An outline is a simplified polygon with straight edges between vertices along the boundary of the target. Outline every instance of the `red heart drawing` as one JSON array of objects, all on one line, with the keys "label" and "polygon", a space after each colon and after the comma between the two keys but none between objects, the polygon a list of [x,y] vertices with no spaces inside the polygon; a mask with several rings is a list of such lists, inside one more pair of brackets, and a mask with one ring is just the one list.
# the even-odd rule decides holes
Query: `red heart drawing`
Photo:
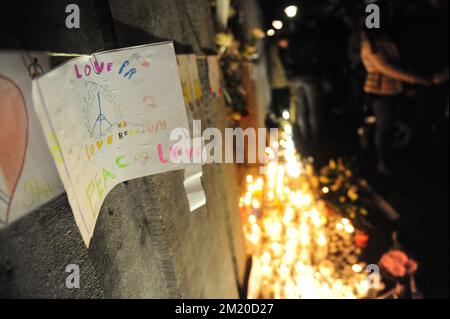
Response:
[{"label": "red heart drawing", "polygon": [[6,189],[0,189],[0,199],[8,205],[2,222],[7,223],[9,218],[9,213],[16,188],[21,176],[25,160],[28,141],[28,116],[25,99],[19,86],[10,79],[0,74],[0,127],[2,131],[2,141],[0,144],[0,170]]}]

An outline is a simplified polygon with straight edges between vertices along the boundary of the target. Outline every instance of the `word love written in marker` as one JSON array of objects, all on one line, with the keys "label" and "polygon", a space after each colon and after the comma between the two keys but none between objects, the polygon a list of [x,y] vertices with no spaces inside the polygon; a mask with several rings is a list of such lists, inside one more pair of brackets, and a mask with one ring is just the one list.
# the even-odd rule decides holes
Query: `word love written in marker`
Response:
[{"label": "word love written in marker", "polygon": [[[77,79],[82,79],[84,75],[84,77],[88,77],[94,74],[99,75],[112,72],[114,64],[112,62],[106,63],[106,67],[104,62],[99,63],[97,60],[92,63],[91,60],[90,64],[80,65],[74,64],[74,69],[75,75]],[[137,68],[130,68],[130,62],[127,60],[123,62],[118,71],[118,74],[129,80],[131,80],[133,76],[137,73]]]},{"label": "word love written in marker", "polygon": [[[103,167],[97,171],[97,172],[94,176],[90,178],[85,189],[85,193],[93,215],[97,212],[107,193],[111,190],[113,186],[117,184],[117,171],[128,169],[130,167],[139,163],[142,165],[147,165],[152,154],[144,152],[134,155],[134,162],[129,160],[133,158],[125,155],[116,156],[115,161],[115,166],[108,168]],[[171,150],[171,158],[177,158],[182,156],[182,152],[185,151],[188,157],[192,158],[195,149],[189,147],[185,149],[176,147],[172,147]],[[159,161],[163,164],[168,164],[170,159],[164,157],[162,144],[158,144],[156,148]]]},{"label": "word love written in marker", "polygon": [[[117,135],[119,141],[126,141],[127,139],[147,133],[148,134],[156,134],[162,131],[167,131],[167,122],[164,120],[159,120],[154,123],[149,124],[143,127],[128,128],[128,123],[125,121],[119,122],[118,127],[119,131]],[[95,143],[89,145],[85,145],[85,151],[87,158],[89,161],[94,158],[94,156],[97,150],[101,150],[112,145],[114,141],[114,135],[110,135],[102,139],[96,140]]]},{"label": "word love written in marker", "polygon": [[[74,68],[75,74],[77,79],[82,79],[84,74],[85,77],[89,77],[94,69],[95,74],[99,75],[105,72],[105,65],[102,61],[99,65],[98,61],[94,61],[93,65],[91,64],[87,64],[83,67],[76,64],[74,64]],[[112,71],[113,63],[108,63],[106,67],[106,72],[109,72],[108,73]],[[81,71],[82,69],[83,73]]]}]

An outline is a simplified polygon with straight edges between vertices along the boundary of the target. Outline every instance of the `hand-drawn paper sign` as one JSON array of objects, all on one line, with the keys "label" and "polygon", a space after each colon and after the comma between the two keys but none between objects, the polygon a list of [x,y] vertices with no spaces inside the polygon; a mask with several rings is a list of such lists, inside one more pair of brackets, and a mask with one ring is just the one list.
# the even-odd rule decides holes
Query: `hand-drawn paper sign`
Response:
[{"label": "hand-drawn paper sign", "polygon": [[20,89],[17,84],[10,79],[0,74],[0,127],[3,133],[3,140],[0,144],[0,165],[1,173],[6,189],[0,189],[0,199],[3,205],[7,206],[4,216],[0,216],[0,221],[6,224],[8,220],[11,199],[13,198],[18,182],[20,178],[25,160],[28,135],[28,117],[24,98]]},{"label": "hand-drawn paper sign", "polygon": [[193,110],[195,102],[193,83],[190,78],[189,64],[188,55],[177,55],[177,60],[179,72],[180,79],[182,87],[182,90],[185,101],[186,106],[188,106],[190,110]]},{"label": "hand-drawn paper sign", "polygon": [[[63,187],[46,145],[45,139],[32,106],[31,91],[31,78],[28,71],[28,67],[24,62],[23,53],[11,51],[0,52],[0,128],[2,132],[2,143],[0,143],[0,227],[13,222],[63,192]],[[40,67],[45,68],[48,63],[48,55],[41,52],[30,52],[26,55],[39,61]]]},{"label": "hand-drawn paper sign", "polygon": [[173,43],[159,43],[98,53],[89,57],[82,57],[69,61],[47,74],[33,81],[33,99],[45,134],[60,147],[55,160],[77,223],[84,241],[89,246],[101,206],[108,192],[121,182],[150,175],[186,168],[186,164],[178,164],[170,162],[170,150],[177,141],[170,141],[170,132],[176,128],[189,129]]},{"label": "hand-drawn paper sign", "polygon": [[210,55],[212,56],[207,56],[208,69],[208,73],[211,92],[212,97],[217,97],[222,95],[222,93],[220,81],[220,71],[219,60],[218,56],[214,55]]}]

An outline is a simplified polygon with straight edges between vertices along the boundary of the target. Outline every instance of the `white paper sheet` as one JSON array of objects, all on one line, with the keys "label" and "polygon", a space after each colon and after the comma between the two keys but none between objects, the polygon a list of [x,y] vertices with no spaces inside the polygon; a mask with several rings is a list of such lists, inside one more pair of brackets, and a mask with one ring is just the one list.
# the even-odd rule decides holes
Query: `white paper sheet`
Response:
[{"label": "white paper sheet", "polygon": [[[195,119],[199,119],[198,111],[203,99],[203,95],[201,91],[201,87],[197,63],[195,55],[189,54],[191,55],[178,55],[177,58],[185,103],[190,106],[187,112],[190,123]],[[185,173],[184,187],[186,192],[191,213],[206,204],[206,196],[201,182],[202,172],[202,165],[194,164],[186,168]],[[195,136],[191,143],[194,144],[194,140],[200,140],[199,143],[201,143],[201,136]],[[196,133],[201,134],[201,132]]]},{"label": "white paper sheet", "polygon": [[177,59],[182,90],[186,106],[188,106],[189,110],[193,110],[196,103],[195,98],[195,93],[194,89],[193,82],[190,77],[189,60],[189,55],[184,54],[182,55],[177,55]]},{"label": "white paper sheet", "polygon": [[203,175],[201,163],[196,165],[191,165],[185,169],[185,176],[184,185],[188,199],[190,207],[190,211],[192,212],[205,205],[206,203],[206,196],[202,184],[201,179]]},{"label": "white paper sheet", "polygon": [[209,82],[211,90],[211,95],[214,97],[218,97],[222,95],[222,93],[220,81],[220,71],[219,60],[218,56],[214,55],[210,55],[212,56],[207,56],[208,70]]},{"label": "white paper sheet", "polygon": [[180,69],[180,73],[181,81],[183,85],[183,89],[184,95],[186,99],[189,103],[189,107],[193,110],[197,108],[202,104],[203,100],[203,95],[198,72],[197,60],[196,55],[192,54],[184,54],[182,55],[177,55],[177,57]]},{"label": "white paper sheet", "polygon": [[49,151],[36,114],[33,105],[31,94],[31,78],[28,71],[29,64],[36,58],[42,70],[48,70],[48,54],[41,52],[33,52],[4,51],[0,53],[0,129],[2,133],[2,142],[0,146],[0,228],[11,223],[64,192],[64,189]]},{"label": "white paper sheet", "polygon": [[189,55],[188,56],[189,66],[190,78],[193,86],[195,99],[196,99],[196,106],[199,107],[203,104],[204,100],[202,89],[200,81],[200,78],[198,69],[197,58],[195,54],[191,54]]},{"label": "white paper sheet", "polygon": [[169,42],[160,44],[135,47],[99,53],[89,57],[83,57],[69,61],[51,72],[33,81],[33,97],[36,109],[47,138],[53,137],[60,150],[55,156],[58,170],[65,187],[78,227],[87,246],[90,242],[101,206],[108,192],[121,182],[141,177],[185,168],[191,165],[175,164],[170,161],[170,151],[175,142],[170,142],[170,132],[176,128],[189,129],[173,44]]}]

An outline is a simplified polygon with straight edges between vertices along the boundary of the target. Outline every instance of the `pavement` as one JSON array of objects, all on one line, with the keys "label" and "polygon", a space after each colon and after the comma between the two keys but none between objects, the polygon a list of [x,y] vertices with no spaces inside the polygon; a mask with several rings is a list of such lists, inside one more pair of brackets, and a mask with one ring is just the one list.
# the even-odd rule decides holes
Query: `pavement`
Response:
[{"label": "pavement", "polygon": [[449,150],[448,119],[439,130],[432,133],[426,138],[416,139],[411,146],[395,154],[395,175],[388,177],[382,177],[375,169],[375,155],[373,149],[364,152],[359,145],[356,130],[356,122],[347,115],[340,116],[330,115],[324,138],[320,145],[305,147],[307,153],[314,157],[317,167],[326,164],[330,158],[342,157],[351,160],[356,174],[361,178],[366,179],[376,192],[380,194],[402,217],[396,222],[392,222],[383,216],[372,216],[376,223],[386,230],[386,234],[395,231],[399,231],[399,239],[407,253],[419,261],[420,268],[416,277],[419,289],[423,292],[426,299],[449,298],[448,275],[449,264],[448,260],[449,204],[448,200],[449,188]]}]

